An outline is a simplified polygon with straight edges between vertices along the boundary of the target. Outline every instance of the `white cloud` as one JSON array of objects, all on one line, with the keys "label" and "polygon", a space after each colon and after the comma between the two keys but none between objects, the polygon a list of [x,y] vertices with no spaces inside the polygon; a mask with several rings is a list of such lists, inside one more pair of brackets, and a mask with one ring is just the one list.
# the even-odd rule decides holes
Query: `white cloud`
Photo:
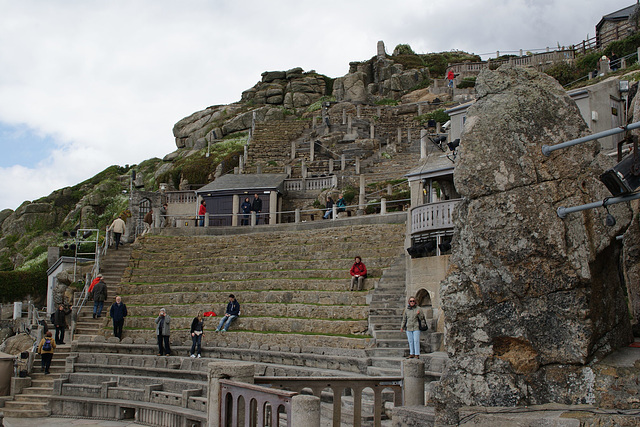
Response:
[{"label": "white cloud", "polygon": [[[375,54],[377,40],[384,40],[389,53],[398,43],[407,43],[420,53],[458,49],[476,53],[539,48],[577,42],[592,33],[601,16],[629,5],[630,1],[615,0],[604,3],[594,0],[502,0],[489,3],[469,0],[453,3],[412,0],[398,2],[378,1],[328,1],[317,3],[284,0],[269,2],[254,1],[195,0],[181,3],[165,0],[115,1],[68,0],[64,1],[0,0],[0,123],[28,126],[35,133],[52,137],[57,144],[44,161],[31,169],[20,165],[0,169],[0,208],[18,206],[22,201],[41,197],[60,187],[80,182],[112,164],[134,164],[151,157],[160,157],[176,149],[171,130],[176,121],[210,105],[239,101],[242,91],[256,84],[264,70],[283,70],[299,66],[336,77],[346,74],[349,62],[369,59]],[[3,143],[2,151],[13,148]]]}]

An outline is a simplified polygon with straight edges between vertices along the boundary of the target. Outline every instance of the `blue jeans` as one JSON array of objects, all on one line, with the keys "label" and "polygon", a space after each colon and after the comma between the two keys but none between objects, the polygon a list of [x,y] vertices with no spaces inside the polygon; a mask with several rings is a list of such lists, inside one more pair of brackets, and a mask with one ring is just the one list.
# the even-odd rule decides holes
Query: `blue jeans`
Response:
[{"label": "blue jeans", "polygon": [[94,303],[93,314],[100,315],[102,311],[104,303],[104,301],[94,301]]},{"label": "blue jeans", "polygon": [[227,331],[230,325],[238,316],[236,315],[229,315],[231,316],[226,316],[222,318],[218,326],[217,330],[223,329]]},{"label": "blue jeans", "polygon": [[197,226],[204,227],[204,220],[205,216],[203,215],[199,215],[198,218],[198,224],[195,225]]},{"label": "blue jeans", "polygon": [[409,344],[410,350],[410,355],[420,355],[420,330],[410,331],[407,330],[406,333]]},{"label": "blue jeans", "polygon": [[[190,354],[196,354],[200,355],[201,353],[201,346],[202,334],[198,335],[193,335],[192,338],[192,345]],[[196,352],[197,349],[197,354]]]}]

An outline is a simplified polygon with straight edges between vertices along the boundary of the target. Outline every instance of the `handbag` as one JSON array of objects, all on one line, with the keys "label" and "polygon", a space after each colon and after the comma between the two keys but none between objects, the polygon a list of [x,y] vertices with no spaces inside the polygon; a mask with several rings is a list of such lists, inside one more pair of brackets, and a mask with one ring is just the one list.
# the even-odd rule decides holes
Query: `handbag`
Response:
[{"label": "handbag", "polygon": [[428,329],[429,329],[425,318],[424,321],[422,318],[418,316],[418,326],[420,331],[428,331]]}]

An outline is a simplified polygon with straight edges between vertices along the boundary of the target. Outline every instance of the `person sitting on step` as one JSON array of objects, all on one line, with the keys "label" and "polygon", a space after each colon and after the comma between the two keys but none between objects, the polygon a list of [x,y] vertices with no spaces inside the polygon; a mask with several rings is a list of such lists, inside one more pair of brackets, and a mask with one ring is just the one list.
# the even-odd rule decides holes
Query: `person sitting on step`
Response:
[{"label": "person sitting on step", "polygon": [[223,316],[216,330],[216,332],[226,332],[231,324],[240,314],[240,305],[233,294],[229,294],[229,302],[227,305],[224,317]]},{"label": "person sitting on step", "polygon": [[356,256],[354,260],[355,261],[350,270],[351,278],[351,282],[350,291],[359,291],[363,289],[364,280],[367,276],[367,270],[365,265],[362,261],[360,256]]}]

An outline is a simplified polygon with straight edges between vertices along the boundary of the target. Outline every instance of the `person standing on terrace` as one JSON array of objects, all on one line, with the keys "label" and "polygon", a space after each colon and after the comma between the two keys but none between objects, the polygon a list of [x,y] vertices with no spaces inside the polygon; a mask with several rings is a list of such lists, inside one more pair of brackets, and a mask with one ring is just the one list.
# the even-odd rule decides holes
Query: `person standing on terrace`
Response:
[{"label": "person standing on terrace", "polygon": [[156,325],[156,331],[158,347],[158,356],[164,356],[162,355],[170,356],[171,354],[169,339],[170,339],[170,327],[171,317],[167,314],[165,309],[161,308],[158,316],[155,321]]},{"label": "person standing on terrace", "polygon": [[204,220],[206,212],[206,204],[205,200],[202,200],[199,208],[198,215],[198,221],[196,224],[196,226],[204,227]]},{"label": "person standing on terrace", "polygon": [[201,358],[201,343],[203,335],[204,324],[202,311],[199,311],[196,316],[193,320],[191,325],[190,334],[192,338],[192,345],[190,353],[190,358],[196,358],[194,357]]}]

